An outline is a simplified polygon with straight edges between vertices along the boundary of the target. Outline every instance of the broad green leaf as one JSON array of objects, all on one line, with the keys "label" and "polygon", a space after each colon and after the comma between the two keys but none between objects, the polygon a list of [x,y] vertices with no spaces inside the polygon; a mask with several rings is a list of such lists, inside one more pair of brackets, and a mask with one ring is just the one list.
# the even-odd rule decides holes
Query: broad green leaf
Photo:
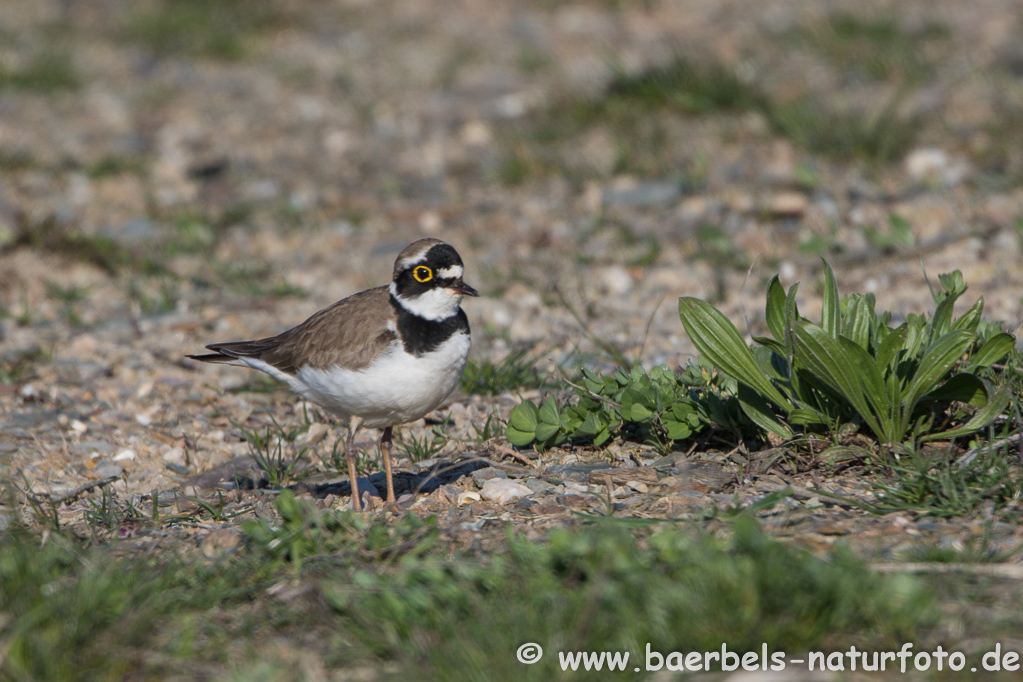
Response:
[{"label": "broad green leaf", "polygon": [[653,417],[654,413],[641,403],[637,402],[632,404],[629,417],[632,421],[641,422],[647,421]]},{"label": "broad green leaf", "polygon": [[765,321],[775,340],[779,343],[783,343],[785,338],[785,309],[786,295],[777,275],[774,275],[768,284],[765,311]]},{"label": "broad green leaf", "polygon": [[538,416],[540,424],[552,425],[560,428],[561,422],[556,404],[553,397],[549,397],[540,407],[538,411]]},{"label": "broad green leaf", "polygon": [[833,270],[828,262],[823,259],[825,281],[823,295],[821,327],[825,332],[832,336],[838,335],[840,331],[840,322],[841,318],[840,303],[836,279]]},{"label": "broad green leaf", "polygon": [[935,336],[939,337],[944,335],[952,329],[952,317],[955,304],[959,294],[949,294],[938,303],[930,325]]},{"label": "broad green leaf", "polygon": [[841,331],[842,335],[850,339],[865,350],[869,347],[871,324],[873,320],[873,314],[865,299],[859,295],[853,295],[849,297]]},{"label": "broad green leaf", "polygon": [[985,368],[1002,359],[1015,347],[1015,337],[1011,334],[1005,332],[1001,332],[989,338],[978,351],[971,356],[970,361],[970,368],[973,369]]},{"label": "broad green leaf", "polygon": [[789,427],[778,419],[770,405],[761,394],[740,382],[737,393],[737,399],[744,413],[756,424],[770,433],[784,439],[790,438],[794,434]]},{"label": "broad green leaf", "polygon": [[509,425],[506,430],[506,436],[511,444],[518,447],[524,447],[533,443],[535,439],[535,433],[532,431],[522,431]]},{"label": "broad green leaf", "polygon": [[786,382],[788,379],[788,373],[785,358],[781,355],[766,347],[757,347],[750,349],[755,361],[765,376],[774,381],[781,382]]},{"label": "broad green leaf", "polygon": [[791,411],[787,416],[788,420],[795,424],[806,425],[828,425],[829,421],[824,414],[817,410],[804,407],[800,407]]},{"label": "broad green leaf", "polygon": [[908,325],[904,324],[896,329],[887,332],[876,352],[875,357],[875,361],[877,365],[882,371],[894,369],[893,362],[897,360],[899,351],[902,350],[905,344],[905,338],[908,333]]},{"label": "broad green leaf", "polygon": [[884,383],[873,359],[855,343],[841,337],[833,338],[816,325],[804,322],[796,327],[794,335],[797,361],[820,380],[828,384],[848,401],[874,433],[885,440],[889,440],[890,424],[884,409],[874,410],[885,403]]},{"label": "broad green leaf", "polygon": [[926,339],[926,325],[923,319],[915,315],[909,315],[905,324],[906,332],[904,337],[901,350],[906,350],[908,357],[917,357],[920,353],[922,347]]},{"label": "broad green leaf", "polygon": [[785,410],[791,409],[791,404],[770,382],[759,368],[750,350],[733,324],[721,313],[705,302],[691,297],[682,297],[679,302],[679,310],[682,323],[695,346],[703,356],[722,371],[739,381],[748,385]]},{"label": "broad green leaf", "polygon": [[753,336],[753,341],[762,346],[780,355],[785,356],[785,349],[783,344],[770,337],[757,336]]},{"label": "broad green leaf", "polygon": [[984,306],[984,301],[982,296],[964,314],[952,323],[952,329],[965,329],[975,333],[979,324]]},{"label": "broad green leaf", "polygon": [[530,401],[525,401],[512,408],[509,419],[509,428],[520,432],[533,434],[539,421],[538,413],[539,411],[535,404]]},{"label": "broad green leaf", "polygon": [[916,372],[906,387],[903,399],[904,408],[910,412],[922,396],[932,390],[944,379],[951,368],[973,342],[974,334],[964,329],[949,332],[932,343],[921,359]]},{"label": "broad green leaf", "polygon": [[786,350],[785,356],[791,360],[794,352],[792,334],[795,325],[800,319],[796,298],[799,284],[795,283],[789,289],[786,296],[785,307],[785,316],[784,343]]},{"label": "broad green leaf", "polygon": [[920,442],[926,442],[931,440],[955,438],[975,432],[987,425],[1002,414],[1010,402],[1011,396],[1007,390],[1000,390],[993,395],[985,406],[975,412],[969,421],[962,426],[938,433],[925,434],[919,438]]},{"label": "broad green leaf", "polygon": [[535,434],[537,440],[543,442],[549,441],[559,434],[560,430],[560,425],[543,422],[538,424]]},{"label": "broad green leaf", "polygon": [[960,373],[955,375],[938,387],[926,394],[923,399],[945,402],[951,402],[956,401],[969,404],[975,407],[982,407],[987,404],[989,391],[983,380],[975,375],[967,373]]}]

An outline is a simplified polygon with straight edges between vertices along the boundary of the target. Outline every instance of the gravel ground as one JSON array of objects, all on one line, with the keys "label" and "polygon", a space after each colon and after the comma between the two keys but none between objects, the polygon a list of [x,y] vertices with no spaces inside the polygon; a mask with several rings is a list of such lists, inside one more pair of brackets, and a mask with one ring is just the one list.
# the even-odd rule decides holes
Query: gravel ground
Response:
[{"label": "gravel ground", "polygon": [[[1023,8],[1009,1],[805,2],[473,2],[284,2],[239,36],[236,55],[147,32],[146,13],[162,6],[103,0],[5,0],[0,11],[0,366],[0,462],[19,490],[59,498],[99,480],[122,499],[145,501],[152,492],[211,495],[218,481],[252,465],[237,424],[263,430],[272,416],[286,428],[305,430],[306,405],[239,369],[201,366],[183,358],[208,342],[276,334],[345,295],[387,282],[395,254],[413,239],[436,235],[456,246],[481,297],[464,304],[474,330],[474,356],[497,360],[520,344],[535,344],[546,372],[553,362],[607,367],[611,361],[592,340],[602,339],[645,366],[683,366],[694,353],[677,316],[680,295],[705,297],[754,334],[762,329],[764,283],[778,272],[786,285],[803,280],[801,310],[814,316],[822,254],[832,262],[843,291],[869,291],[898,316],[931,309],[928,277],[959,268],[990,318],[1019,324],[1023,203],[1020,133]],[[458,463],[430,483],[430,463],[400,462],[399,489],[419,492],[407,503],[477,532],[491,519],[511,519],[529,529],[564,522],[570,510],[605,510],[610,496],[623,512],[650,517],[699,515],[710,505],[752,500],[791,482],[804,489],[815,482],[774,467],[751,475],[742,453],[698,451],[666,461],[646,448],[559,450],[519,462],[497,441],[481,445],[468,440],[489,414],[506,417],[520,396],[456,396],[431,421],[451,417],[453,437],[438,461]],[[913,125],[912,142],[889,159],[833,158],[781,133],[757,110],[690,115],[638,110],[637,133],[595,126],[552,140],[534,134],[539,125],[580,98],[597,98],[615,77],[668,63],[677,52],[698,64],[716,64],[777,101],[811,101],[883,125]],[[874,519],[807,494],[763,513],[774,531],[823,547],[850,536],[865,553],[887,557],[928,538],[959,542],[977,523]],[[838,16],[872,25],[884,45],[909,42],[909,54],[882,52],[893,78],[871,78],[856,52],[836,62]],[[344,504],[347,492],[329,454],[334,432],[315,423],[299,440],[311,446],[304,485],[325,504]],[[475,500],[492,476],[523,480],[532,494],[514,501]],[[74,524],[98,488],[62,502],[62,519]],[[993,547],[1018,545],[1018,528],[996,522]],[[855,476],[833,479],[838,492],[869,494]],[[258,506],[265,493],[238,491],[231,504]],[[74,85],[46,84],[69,69]],[[405,432],[423,438],[432,426],[418,423]],[[886,39],[889,23],[905,33]]]}]

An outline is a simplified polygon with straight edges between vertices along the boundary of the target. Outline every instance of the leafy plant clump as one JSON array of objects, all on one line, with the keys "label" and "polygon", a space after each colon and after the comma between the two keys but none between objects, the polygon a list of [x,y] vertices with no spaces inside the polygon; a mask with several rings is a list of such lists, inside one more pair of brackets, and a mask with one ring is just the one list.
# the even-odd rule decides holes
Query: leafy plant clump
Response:
[{"label": "leafy plant clump", "polygon": [[[834,273],[826,261],[822,318],[817,324],[800,315],[796,305],[797,283],[785,293],[776,275],[768,286],[765,319],[773,337],[753,337],[757,345],[750,349],[734,325],[709,304],[695,298],[681,297],[679,307],[682,324],[705,360],[738,381],[737,398],[744,413],[765,431],[783,439],[793,436],[796,428],[835,435],[847,424],[866,428],[885,447],[954,438],[978,431],[1002,413],[1009,401],[1009,392],[995,387],[980,374],[1014,350],[1015,337],[981,322],[983,298],[958,318],[953,317],[954,304],[967,288],[959,271],[939,277],[941,288],[935,295],[936,309],[932,317],[911,315],[903,325],[891,327],[891,313],[876,314],[874,296],[853,294],[840,300]],[[971,416],[963,406],[977,408]]]},{"label": "leafy plant clump", "polygon": [[551,396],[539,405],[527,400],[512,409],[506,434],[511,444],[522,447],[532,445],[542,450],[571,440],[590,439],[599,447],[615,436],[666,447],[671,441],[685,440],[714,425],[740,430],[744,420],[735,401],[736,382],[705,366],[690,365],[681,376],[664,366],[654,368],[648,373],[638,366],[630,371],[619,369],[608,376],[601,376],[587,369],[582,369],[582,384],[575,386],[574,401],[562,406]]}]

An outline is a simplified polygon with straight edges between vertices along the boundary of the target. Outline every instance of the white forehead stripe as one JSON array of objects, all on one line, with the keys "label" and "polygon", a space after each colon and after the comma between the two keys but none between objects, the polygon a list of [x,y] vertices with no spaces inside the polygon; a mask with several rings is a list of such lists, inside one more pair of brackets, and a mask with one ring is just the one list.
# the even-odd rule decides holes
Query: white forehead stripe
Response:
[{"label": "white forehead stripe", "polygon": [[459,265],[455,265],[442,269],[438,270],[437,274],[439,278],[459,278],[463,276],[463,267]]},{"label": "white forehead stripe", "polygon": [[410,256],[399,261],[397,267],[397,271],[403,271],[409,269],[413,266],[426,260],[426,251],[425,251],[415,256]]}]

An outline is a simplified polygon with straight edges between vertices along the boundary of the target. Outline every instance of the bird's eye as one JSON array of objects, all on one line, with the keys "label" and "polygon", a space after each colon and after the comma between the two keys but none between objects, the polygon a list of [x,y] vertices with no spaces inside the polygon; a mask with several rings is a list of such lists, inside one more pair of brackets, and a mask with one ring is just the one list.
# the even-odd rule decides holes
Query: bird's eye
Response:
[{"label": "bird's eye", "polygon": [[430,281],[433,277],[433,272],[429,267],[420,265],[413,270],[413,276],[418,282],[423,283]]}]

